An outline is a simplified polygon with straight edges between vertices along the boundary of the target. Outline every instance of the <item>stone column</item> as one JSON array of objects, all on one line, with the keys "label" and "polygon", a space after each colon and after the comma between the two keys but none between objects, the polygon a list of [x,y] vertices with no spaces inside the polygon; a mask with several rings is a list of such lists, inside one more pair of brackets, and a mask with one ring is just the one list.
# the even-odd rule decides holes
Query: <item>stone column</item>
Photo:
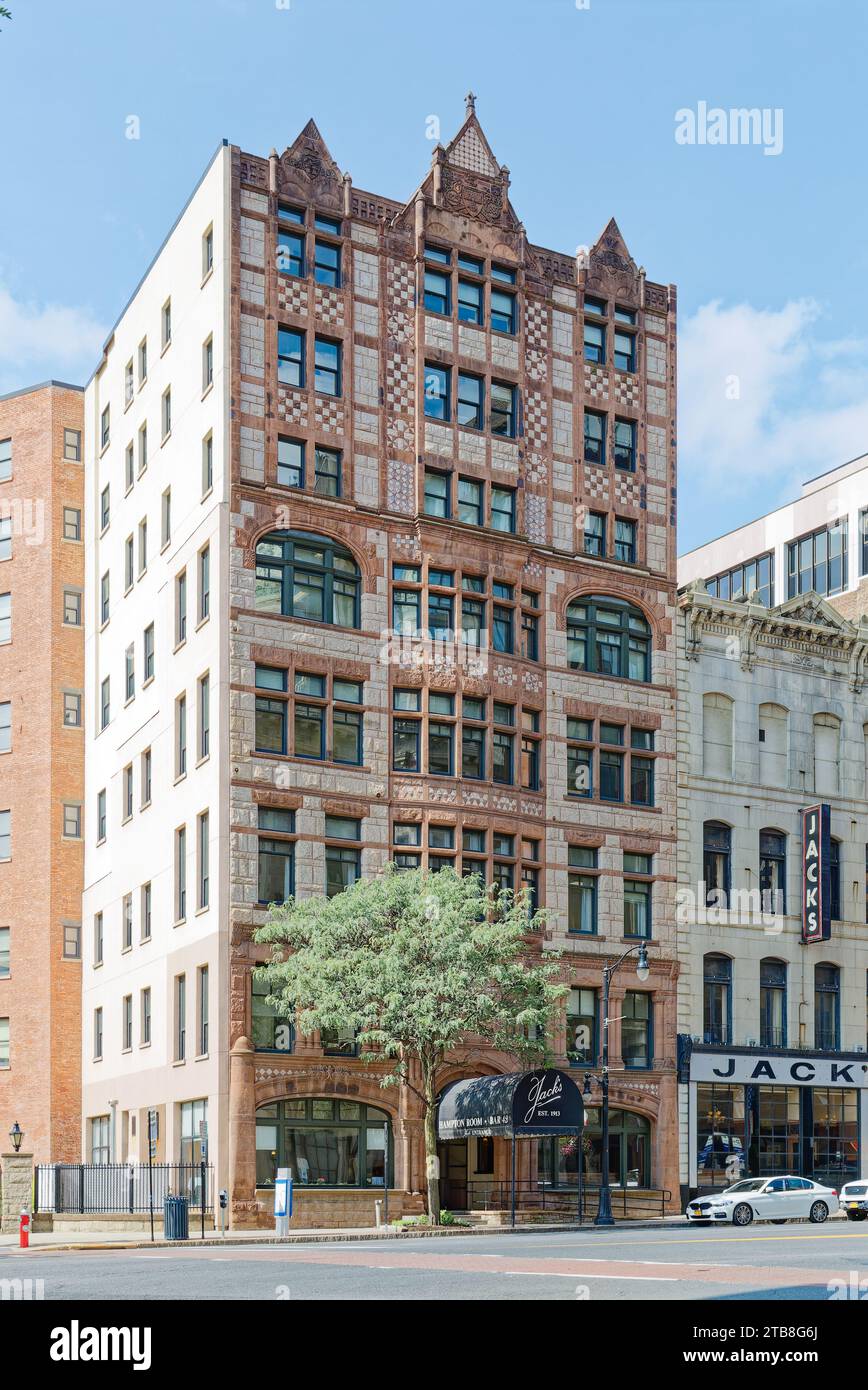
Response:
[{"label": "stone column", "polygon": [[33,1185],[34,1167],[32,1154],[16,1153],[0,1154],[0,1174],[2,1174],[2,1209],[0,1209],[0,1231],[6,1235],[17,1231],[22,1210],[33,1213]]},{"label": "stone column", "polygon": [[230,1227],[255,1225],[256,1154],[255,1149],[255,1053],[249,1038],[242,1036],[235,1043],[230,1053],[229,1092],[229,1165]]}]

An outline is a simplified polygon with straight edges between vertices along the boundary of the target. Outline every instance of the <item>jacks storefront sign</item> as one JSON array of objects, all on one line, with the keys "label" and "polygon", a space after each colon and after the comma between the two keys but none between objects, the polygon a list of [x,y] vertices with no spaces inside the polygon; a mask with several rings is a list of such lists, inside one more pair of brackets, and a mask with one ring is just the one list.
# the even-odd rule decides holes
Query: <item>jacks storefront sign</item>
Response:
[{"label": "jacks storefront sign", "polygon": [[807,944],[829,940],[831,936],[831,857],[830,808],[828,804],[818,804],[801,811],[803,864],[802,869],[802,943]]},{"label": "jacks storefront sign", "polygon": [[868,1088],[868,1057],[858,1060],[824,1057],[808,1057],[798,1054],[764,1054],[757,1050],[743,1053],[729,1053],[717,1051],[708,1054],[694,1049],[690,1058],[689,1081],[763,1085],[767,1084],[862,1088]]}]

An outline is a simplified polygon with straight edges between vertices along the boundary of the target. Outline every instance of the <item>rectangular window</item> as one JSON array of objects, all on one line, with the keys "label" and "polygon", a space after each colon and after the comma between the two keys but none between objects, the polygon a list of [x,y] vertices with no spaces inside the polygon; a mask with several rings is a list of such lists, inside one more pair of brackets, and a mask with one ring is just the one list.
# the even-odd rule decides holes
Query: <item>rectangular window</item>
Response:
[{"label": "rectangular window", "polygon": [[172,333],[172,322],[171,299],[167,300],[162,309],[161,322],[161,330],[162,346],[164,349],[171,343]]},{"label": "rectangular window", "polygon": [[210,612],[210,547],[206,545],[199,553],[198,562],[199,584],[199,599],[198,622],[201,623],[208,619]]},{"label": "rectangular window", "polygon": [[277,233],[277,250],[276,267],[279,273],[301,279],[305,274],[304,235],[290,231],[285,228],[279,226]]},{"label": "rectangular window", "polygon": [[179,778],[186,774],[187,749],[186,706],[186,695],[181,695],[175,701],[175,777]]},{"label": "rectangular window", "polygon": [[636,523],[632,520],[620,518],[616,518],[615,525],[615,558],[619,561],[632,564],[636,562]]},{"label": "rectangular window", "polygon": [[10,927],[2,927],[0,930],[0,978],[8,978],[10,974]]},{"label": "rectangular window", "polygon": [[341,496],[341,455],[339,451],[317,446],[314,452],[314,491],[321,495],[336,497]]},{"label": "rectangular window", "polygon": [[101,684],[100,713],[100,726],[101,730],[106,728],[110,721],[110,677],[105,677]]},{"label": "rectangular window", "polygon": [[423,508],[426,515],[448,519],[451,513],[450,498],[450,475],[438,470],[426,469],[424,481],[424,504]]},{"label": "rectangular window", "polygon": [[105,449],[108,445],[110,441],[110,406],[106,406],[101,413],[100,426],[100,443],[101,449]]},{"label": "rectangular window", "polygon": [[340,286],[341,248],[329,242],[316,238],[315,243],[315,258],[314,277],[316,282],[336,288]]},{"label": "rectangular window", "polygon": [[145,942],[151,939],[152,929],[152,884],[148,882],[142,885],[140,892],[140,941]]},{"label": "rectangular window", "polygon": [[147,337],[139,344],[138,353],[139,381],[140,386],[146,381],[148,374],[148,358]]},{"label": "rectangular window", "polygon": [[138,529],[139,571],[139,578],[147,571],[148,555],[148,526],[147,519],[145,518],[140,521]]},{"label": "rectangular window", "polygon": [[122,900],[122,950],[127,951],[132,948],[133,940],[133,917],[132,894],[125,894]]},{"label": "rectangular window", "polygon": [[421,721],[414,719],[404,719],[394,718],[393,723],[393,770],[404,772],[421,772],[420,759],[420,741]]},{"label": "rectangular window", "polygon": [[515,336],[517,329],[516,300],[514,295],[492,288],[490,298],[490,317],[492,330]]},{"label": "rectangular window", "polygon": [[122,1050],[127,1051],[131,1050],[132,1046],[133,1024],[132,1017],[132,995],[123,996],[122,1005]]},{"label": "rectangular window", "polygon": [[12,442],[11,437],[0,440],[0,482],[10,479],[12,475]]},{"label": "rectangular window", "polygon": [[125,453],[125,495],[133,488],[135,480],[135,452],[133,443],[131,442],[126,446]]},{"label": "rectangular window", "polygon": [[131,819],[133,814],[133,769],[132,764],[128,764],[123,770],[122,817],[124,821]]},{"label": "rectangular window", "polygon": [[442,367],[426,362],[424,378],[424,415],[429,418],[446,422],[451,419],[450,402],[451,391],[450,386],[451,370],[447,367]]},{"label": "rectangular window", "polygon": [[187,577],[185,569],[175,578],[175,646],[179,646],[185,642],[187,633]]},{"label": "rectangular window", "polygon": [[604,558],[606,551],[606,514],[588,512],[585,517],[584,534],[584,551],[587,555]]},{"label": "rectangular window", "polygon": [[64,804],[62,818],[62,833],[64,838],[71,839],[81,839],[81,806],[74,804]]},{"label": "rectangular window", "polygon": [[454,724],[435,722],[429,720],[428,731],[428,773],[437,776],[452,776],[454,769]]},{"label": "rectangular window", "polygon": [[615,330],[614,335],[614,364],[616,369],[627,372],[636,372],[636,338],[634,334]]},{"label": "rectangular window", "polygon": [[172,411],[171,388],[167,388],[162,397],[161,412],[162,438],[166,439],[171,432],[172,426]]},{"label": "rectangular window", "polygon": [[594,935],[597,931],[597,849],[571,845],[568,850],[568,929],[571,934]]},{"label": "rectangular window", "polygon": [[516,528],[516,489],[492,486],[491,493],[491,524],[492,528],[502,532],[514,533]]},{"label": "rectangular window", "polygon": [[202,452],[202,491],[204,497],[213,487],[213,436],[210,431],[203,439]]},{"label": "rectangular window", "polygon": [[305,369],[304,354],[305,338],[303,333],[294,330],[278,328],[278,381],[286,385],[297,387],[303,387],[305,383]]},{"label": "rectangular window", "polygon": [[650,994],[637,991],[627,991],[624,997],[621,1027],[622,1045],[622,1059],[626,1068],[635,1069],[651,1068],[653,1061],[653,1043],[652,1034],[653,1008]]},{"label": "rectangular window", "polygon": [[171,538],[171,488],[167,488],[162,495],[161,504],[161,547],[164,548],[169,545]]},{"label": "rectangular window", "polygon": [[834,594],[848,587],[848,519],[844,517],[787,545],[788,569],[788,598],[813,590],[821,595]]},{"label": "rectangular window", "polygon": [[187,876],[186,853],[186,826],[176,828],[175,835],[174,874],[175,890],[175,920],[179,922],[186,920],[186,890]]},{"label": "rectangular window", "polygon": [[203,235],[202,242],[202,276],[203,280],[208,276],[213,268],[214,252],[214,240],[213,227],[209,227]]},{"label": "rectangular window", "polygon": [[451,312],[450,303],[450,279],[449,275],[426,268],[424,272],[424,307],[427,312],[445,316]]},{"label": "rectangular window", "polygon": [[315,388],[318,392],[336,397],[341,395],[341,344],[318,336],[315,340]]},{"label": "rectangular window", "polygon": [[[64,428],[63,437],[63,456],[64,460],[77,463],[81,461],[81,431],[76,429]],[[0,442],[0,477],[2,477],[2,442]]]},{"label": "rectangular window", "polygon": [[198,748],[198,762],[204,761],[210,755],[210,677],[207,673],[198,680],[198,727],[199,731]]},{"label": "rectangular window", "polygon": [[81,931],[80,924],[63,923],[63,959],[79,960],[81,956]]},{"label": "rectangular window", "polygon": [[614,462],[616,467],[628,471],[635,471],[636,465],[636,421],[616,418],[614,428]]},{"label": "rectangular window", "polygon": [[199,1056],[207,1056],[209,1048],[209,976],[208,965],[198,967],[197,977],[198,1014],[197,1023],[197,1052]]},{"label": "rectangular window", "polygon": [[480,526],[484,524],[484,484],[479,481],[460,477],[458,481],[458,518],[462,523]]},{"label": "rectangular window", "polygon": [[100,624],[102,625],[108,622],[110,614],[110,576],[107,571],[101,578],[100,597]]},{"label": "rectangular window", "polygon": [[203,344],[202,355],[202,388],[203,392],[207,391],[213,384],[214,374],[214,363],[213,336],[210,334]]},{"label": "rectangular window", "polygon": [[82,619],[82,593],[78,591],[65,589],[63,593],[63,624],[70,626],[81,627]]},{"label": "rectangular window", "polygon": [[147,425],[143,425],[140,429],[138,435],[138,473],[140,477],[146,471],[148,462],[148,438]]},{"label": "rectangular window", "polygon": [[129,591],[132,587],[134,582],[134,537],[131,535],[126,538],[124,545],[124,569],[125,593]]},{"label": "rectangular window", "polygon": [[[625,852],[623,859],[624,872],[623,907],[623,924],[625,936],[650,939],[652,932],[652,884],[650,880],[652,869],[652,855]],[[644,877],[637,878],[629,877],[635,873]]]},{"label": "rectangular window", "polygon": [[11,727],[11,701],[0,702],[0,753],[9,752],[12,746]]},{"label": "rectangular window", "polygon": [[296,756],[321,760],[325,757],[325,706],[308,704],[296,701],[294,711],[294,751]]},{"label": "rectangular window", "polygon": [[210,852],[209,829],[209,814],[206,810],[197,817],[197,865],[198,871],[197,906],[198,910],[204,910],[209,906],[210,884]]},{"label": "rectangular window", "polygon": [[597,412],[586,410],[584,414],[584,449],[583,456],[586,463],[605,465],[606,443],[606,416]]},{"label": "rectangular window", "polygon": [[[274,902],[282,903],[294,895],[294,840],[283,837],[295,835],[295,815],[293,811],[260,806],[258,813],[258,827],[260,834],[258,842],[258,901],[263,904]],[[262,832],[268,832],[270,836],[282,838],[264,838]]]},{"label": "rectangular window", "polygon": [[[350,887],[361,875],[361,850],[341,845],[327,844],[325,849],[326,867],[326,895],[330,898]],[[329,821],[335,818],[326,817],[326,836],[330,834]]]},{"label": "rectangular window", "polygon": [[141,793],[141,810],[151,804],[152,794],[152,757],[151,748],[143,750],[141,757],[140,787]]},{"label": "rectangular window", "polygon": [[103,533],[107,528],[110,521],[110,485],[107,484],[101,493],[100,504],[100,529]]},{"label": "rectangular window", "polygon": [[104,939],[103,916],[102,912],[97,912],[94,917],[93,932],[93,962],[94,966],[98,966],[102,965],[104,956]]},{"label": "rectangular window", "polygon": [[334,761],[348,764],[361,765],[363,756],[363,724],[361,712],[336,708],[333,712],[332,756]]},{"label": "rectangular window", "polygon": [[606,330],[604,325],[586,322],[584,324],[583,336],[584,360],[591,363],[604,364],[606,355]]},{"label": "rectangular window", "polygon": [[774,552],[767,552],[731,569],[706,580],[706,590],[711,596],[727,599],[750,597],[751,601],[770,608],[774,603]]},{"label": "rectangular window", "polygon": [[141,1003],[140,1022],[140,1044],[145,1047],[151,1043],[151,989],[147,987],[141,991],[140,999]]},{"label": "rectangular window", "polygon": [[63,507],[63,539],[70,541],[81,541],[81,512],[79,508]]},{"label": "rectangular window", "polygon": [[107,794],[105,789],[98,791],[97,798],[97,842],[98,844],[104,841],[106,837],[107,825]]},{"label": "rectangular window", "polygon": [[571,988],[566,1003],[566,1054],[570,1066],[594,1066],[598,1055],[598,1027],[599,1013],[598,992],[592,989]]},{"label": "rectangular window", "polygon": [[176,1061],[184,1061],[186,1057],[186,977],[183,973],[175,977],[174,1002],[175,1006],[175,1042],[174,1055]]},{"label": "rectangular window", "polygon": [[[269,696],[257,694],[255,709],[255,746],[257,750],[282,755],[287,754],[287,701]],[[286,691],[286,672],[257,666],[255,676],[257,689]]]},{"label": "rectangular window", "polygon": [[516,434],[516,412],[517,388],[513,385],[492,381],[490,399],[490,427],[492,433],[505,437],[514,438]]},{"label": "rectangular window", "polygon": [[150,624],[144,631],[143,638],[143,683],[147,684],[154,676],[155,664],[155,634],[154,625]]},{"label": "rectangular window", "polygon": [[96,1061],[101,1060],[103,1055],[103,1011],[101,1007],[94,1010],[93,1021],[93,1059]]},{"label": "rectangular window", "polygon": [[458,283],[458,317],[460,321],[475,324],[481,325],[483,321],[483,284],[459,278]]},{"label": "rectangular window", "polygon": [[483,429],[483,404],[484,384],[482,378],[464,373],[459,373],[457,387],[457,420],[459,425],[476,429]]}]

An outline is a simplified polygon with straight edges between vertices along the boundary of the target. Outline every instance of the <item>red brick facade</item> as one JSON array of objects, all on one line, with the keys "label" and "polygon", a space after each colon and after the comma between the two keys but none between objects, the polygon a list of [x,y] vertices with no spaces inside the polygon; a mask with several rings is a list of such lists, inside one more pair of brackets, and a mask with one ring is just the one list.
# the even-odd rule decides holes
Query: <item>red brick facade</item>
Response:
[{"label": "red brick facade", "polygon": [[[611,1033],[612,1105],[648,1119],[651,1136],[641,1184],[678,1192],[675,1084],[675,649],[675,289],[645,280],[613,220],[589,252],[578,259],[532,245],[509,199],[509,172],[496,161],[471,105],[456,138],[433,153],[431,169],[407,204],[361,192],[340,172],[312,121],[281,157],[259,158],[233,149],[231,610],[232,726],[230,1037],[230,1180],[236,1225],[261,1219],[265,1196],[254,1191],[254,1107],[279,1098],[307,1095],[361,1097],[391,1113],[395,1132],[395,1187],[410,1198],[424,1187],[420,1117],[410,1093],[383,1092],[363,1061],[325,1056],[318,1038],[299,1040],[290,1056],[250,1050],[252,931],[263,918],[255,886],[258,806],[295,810],[296,891],[323,892],[325,816],[358,818],[363,873],[374,872],[399,850],[394,827],[419,825],[419,862],[430,863],[430,832],[460,870],[465,832],[481,832],[486,870],[534,883],[550,916],[546,944],[563,950],[570,985],[600,991],[602,968],[635,941],[623,934],[623,853],[653,856],[651,975],[653,1042],[647,1066],[623,1066],[624,993],[641,989],[629,960],[614,978]],[[362,768],[255,752],[255,664],[284,668],[291,698],[296,671],[364,682],[365,748]],[[360,613],[354,628],[262,612],[254,581],[257,541],[278,529],[337,541],[355,560],[360,577]],[[568,661],[567,609],[589,595],[625,602],[647,621],[652,654],[646,680],[589,672]],[[595,760],[604,722],[621,726],[626,778],[634,727],[653,749],[654,805],[601,799],[596,770],[591,796],[578,798],[567,785],[567,744],[578,720],[592,721]],[[486,630],[512,631],[477,662],[465,644],[405,662],[392,623],[397,588],[417,594],[422,628],[433,603],[457,629],[476,603],[484,607]],[[597,850],[597,932],[586,936],[568,930],[570,846]],[[395,769],[394,690],[418,693],[420,763]],[[485,776],[461,777],[462,700],[484,700]],[[340,451],[341,496],[318,492],[313,465],[316,446]],[[307,473],[301,489],[278,482],[280,440],[304,444]],[[317,390],[317,339],[340,346],[340,393]],[[426,754],[435,717],[452,731],[453,775],[435,773]],[[340,247],[340,284],[329,287],[310,273],[323,243]],[[442,1078],[511,1069],[510,1060],[481,1052]],[[606,423],[604,458],[585,461],[585,412]],[[450,281],[451,300],[440,313],[425,307],[426,269]],[[448,420],[425,411],[439,369],[451,372]],[[276,254],[281,229],[302,239],[302,257],[290,273]],[[279,364],[279,329],[301,335],[298,366]],[[492,780],[495,751],[512,737],[512,781]],[[604,555],[586,553],[587,513],[603,518]],[[478,422],[469,424],[463,395],[477,381],[484,404]],[[633,467],[616,467],[614,445],[633,431]],[[599,328],[600,361],[583,344],[585,323]],[[504,293],[514,296],[513,324],[492,313]],[[446,516],[432,515],[430,495],[447,494]],[[553,1040],[562,1066],[568,1062],[565,1028]],[[522,745],[535,745],[539,776],[522,775],[532,756]],[[532,1179],[537,1157],[527,1149],[522,1172]],[[494,401],[514,403],[505,428]],[[496,509],[513,506],[509,530]],[[463,499],[482,497],[476,518]]]}]

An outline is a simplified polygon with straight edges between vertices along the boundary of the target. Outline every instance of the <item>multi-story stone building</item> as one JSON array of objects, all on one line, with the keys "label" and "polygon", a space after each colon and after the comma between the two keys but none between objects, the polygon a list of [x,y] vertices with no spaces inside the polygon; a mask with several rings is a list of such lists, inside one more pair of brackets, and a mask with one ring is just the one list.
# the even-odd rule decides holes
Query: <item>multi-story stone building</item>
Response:
[{"label": "multi-story stone building", "polygon": [[[266,1220],[276,1166],[295,1169],[301,1222],[369,1221],[388,1146],[393,1209],[419,1209],[424,1182],[421,1118],[411,1093],[380,1088],[381,1065],[358,1058],[352,1037],[295,1037],[268,1009],[252,969],[266,954],[251,938],[272,899],[336,891],[388,863],[477,871],[507,887],[527,885],[551,916],[543,948],[561,948],[572,993],[554,1045],[561,1062],[593,1071],[599,1060],[601,966],[646,939],[651,978],[638,983],[630,958],[614,977],[611,1023],[613,1182],[677,1193],[675,1050],[675,445],[675,292],[637,269],[614,222],[580,260],[532,245],[510,201],[508,171],[496,161],[469,100],[466,120],[407,202],[363,192],[338,168],[312,121],[286,151],[264,158],[222,146],[116,328],[88,394],[90,505],[111,492],[103,525],[93,527],[87,682],[93,696],[86,915],[103,954],[86,968],[85,1114],[91,1147],[118,1126],[117,1156],[140,1156],[144,1109],[160,1108],[161,1157],[181,1158],[204,1122],[236,1226]],[[446,1201],[460,1207],[507,1172],[499,1140],[443,1146]],[[567,1141],[555,1148],[522,1146],[522,1180],[575,1186],[577,1154]],[[443,1080],[512,1068],[511,1059],[474,1047],[444,1069]],[[599,1117],[592,1100],[584,1152],[591,1182],[600,1170]],[[135,441],[148,420],[153,445],[143,470]],[[141,564],[141,526],[162,536]],[[148,798],[139,791],[146,753]]]},{"label": "multi-story stone building", "polygon": [[43,1163],[79,1158],[82,833],[84,769],[83,697],[84,693],[83,396],[79,387],[51,381],[0,397],[0,1131],[5,1137],[16,1121],[24,1132],[23,1149]]},{"label": "multi-story stone building", "polygon": [[[775,604],[712,596],[697,578],[681,594],[679,617],[678,771],[679,883],[678,917],[681,1173],[683,1195],[719,1188],[742,1176],[798,1175],[834,1184],[868,1173],[868,1059],[866,1055],[866,971],[868,967],[868,730],[864,694],[868,623],[849,621],[814,592]],[[802,811],[826,804],[830,823],[819,853],[828,869],[828,938],[805,940],[803,877],[811,865],[812,836],[803,844]],[[735,542],[723,565],[735,565]]]}]

